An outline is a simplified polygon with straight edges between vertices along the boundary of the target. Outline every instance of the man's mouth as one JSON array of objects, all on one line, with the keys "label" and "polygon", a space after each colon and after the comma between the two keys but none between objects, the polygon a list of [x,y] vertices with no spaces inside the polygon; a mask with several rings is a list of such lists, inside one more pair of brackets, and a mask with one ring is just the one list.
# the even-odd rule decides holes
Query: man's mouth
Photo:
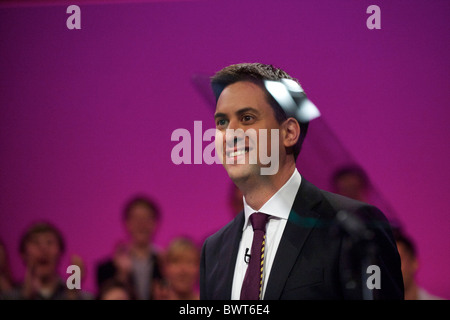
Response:
[{"label": "man's mouth", "polygon": [[41,257],[37,259],[36,264],[40,266],[45,266],[49,264],[50,264],[50,258],[45,257]]},{"label": "man's mouth", "polygon": [[244,155],[244,154],[249,152],[250,150],[250,148],[249,147],[245,147],[245,148],[237,150],[236,149],[236,148],[232,150],[227,150],[226,152],[226,156],[230,158],[239,156]]}]

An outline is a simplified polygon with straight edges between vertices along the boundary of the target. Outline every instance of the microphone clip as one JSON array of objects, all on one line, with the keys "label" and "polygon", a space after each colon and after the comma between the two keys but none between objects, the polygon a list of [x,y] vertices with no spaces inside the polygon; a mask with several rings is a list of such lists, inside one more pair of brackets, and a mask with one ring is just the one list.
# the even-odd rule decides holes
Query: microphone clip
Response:
[{"label": "microphone clip", "polygon": [[250,249],[248,248],[246,248],[245,255],[244,254],[244,259],[245,263],[246,263],[248,264],[250,260],[251,256],[249,253],[248,255],[248,253]]}]

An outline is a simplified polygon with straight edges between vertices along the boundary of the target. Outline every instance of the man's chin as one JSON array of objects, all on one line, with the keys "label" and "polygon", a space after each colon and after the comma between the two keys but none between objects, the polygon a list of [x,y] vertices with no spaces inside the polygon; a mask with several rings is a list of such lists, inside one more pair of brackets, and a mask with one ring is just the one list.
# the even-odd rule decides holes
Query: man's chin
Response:
[{"label": "man's chin", "polygon": [[260,174],[260,170],[259,166],[255,165],[243,164],[229,164],[224,166],[231,180],[236,183],[237,182],[244,181],[253,176],[258,175]]},{"label": "man's chin", "polygon": [[39,278],[45,281],[46,280],[51,279],[57,269],[55,266],[49,266],[47,267],[41,267],[36,270],[35,271],[35,275]]}]

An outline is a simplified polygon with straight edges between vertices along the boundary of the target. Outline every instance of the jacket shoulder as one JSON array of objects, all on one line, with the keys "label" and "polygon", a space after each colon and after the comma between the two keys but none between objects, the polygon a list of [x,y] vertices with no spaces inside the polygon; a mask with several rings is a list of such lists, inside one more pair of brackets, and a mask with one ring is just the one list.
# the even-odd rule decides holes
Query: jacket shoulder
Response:
[{"label": "jacket shoulder", "polygon": [[221,241],[226,240],[230,233],[231,232],[236,228],[242,228],[244,219],[244,215],[242,210],[240,213],[236,215],[236,217],[216,232],[208,237],[206,239],[204,243],[208,242],[208,244],[212,245]]},{"label": "jacket shoulder", "polygon": [[319,189],[322,194],[328,205],[332,208],[333,216],[335,216],[341,211],[347,212],[352,214],[356,214],[359,218],[366,222],[373,221],[377,221],[385,223],[388,223],[388,220],[384,214],[380,209],[373,205],[360,201],[356,200],[337,194],[323,190]]}]

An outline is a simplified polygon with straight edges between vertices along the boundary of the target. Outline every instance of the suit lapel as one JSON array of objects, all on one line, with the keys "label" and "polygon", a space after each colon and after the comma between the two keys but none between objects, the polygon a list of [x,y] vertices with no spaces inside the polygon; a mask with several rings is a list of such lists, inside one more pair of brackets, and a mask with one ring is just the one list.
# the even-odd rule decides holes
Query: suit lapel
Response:
[{"label": "suit lapel", "polygon": [[312,209],[321,202],[322,196],[316,187],[303,178],[288,219],[272,266],[264,299],[269,300],[275,300],[279,299],[289,274],[297,259],[299,254],[311,231],[316,225],[320,215]]},{"label": "suit lapel", "polygon": [[221,246],[221,252],[220,256],[224,258],[217,262],[218,275],[221,275],[217,282],[217,291],[221,295],[216,299],[227,300],[231,299],[232,284],[233,282],[235,266],[240,243],[242,235],[242,230],[244,222],[244,214],[242,210],[232,222],[229,229],[225,231],[223,242],[232,240],[231,247],[225,244]]}]

